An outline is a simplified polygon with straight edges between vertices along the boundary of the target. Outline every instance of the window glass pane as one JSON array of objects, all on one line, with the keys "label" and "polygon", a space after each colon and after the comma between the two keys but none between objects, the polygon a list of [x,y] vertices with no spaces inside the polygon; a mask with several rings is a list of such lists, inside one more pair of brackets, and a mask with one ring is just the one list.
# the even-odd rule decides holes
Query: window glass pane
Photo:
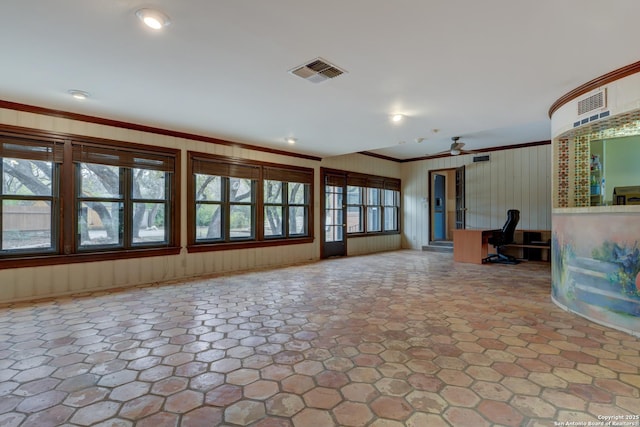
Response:
[{"label": "window glass pane", "polygon": [[367,188],[367,205],[379,205],[380,203],[380,189],[376,188]]},{"label": "window glass pane", "polygon": [[362,187],[351,186],[347,186],[347,204],[353,205],[357,205],[362,204]]},{"label": "window glass pane", "polygon": [[122,245],[122,227],[123,203],[119,202],[83,202],[80,206],[78,220],[78,230],[80,237],[80,246],[117,245]]},{"label": "window glass pane", "polygon": [[198,203],[196,206],[196,240],[208,240],[221,239],[222,237],[221,204],[206,204]]},{"label": "window glass pane", "polygon": [[306,184],[290,182],[288,185],[288,200],[290,204],[306,204]]},{"label": "window glass pane", "polygon": [[252,205],[232,205],[230,208],[230,239],[236,239],[249,238],[253,237],[253,230]]},{"label": "window glass pane", "polygon": [[326,217],[326,221],[324,222],[328,225],[337,225],[342,226],[343,222],[343,213],[342,209],[331,209],[325,211]]},{"label": "window glass pane", "polygon": [[162,242],[166,241],[166,234],[165,211],[166,207],[164,203],[133,203],[133,210],[134,219],[133,228],[133,243]]},{"label": "window glass pane", "polygon": [[393,190],[384,190],[384,205],[387,206],[393,206],[397,205],[397,196],[398,192]]},{"label": "window glass pane", "polygon": [[3,200],[2,205],[2,250],[52,249],[51,210],[51,203],[46,201],[24,200]]},{"label": "window glass pane", "polygon": [[238,202],[251,203],[253,199],[252,196],[252,180],[244,178],[229,178],[230,184],[230,189],[229,202]]},{"label": "window glass pane", "polygon": [[352,233],[363,232],[363,228],[362,207],[360,206],[347,206],[347,232]]},{"label": "window glass pane", "polygon": [[148,169],[132,169],[133,179],[133,198],[140,199],[150,199],[161,200],[165,199],[165,179],[166,173],[163,171]]},{"label": "window glass pane", "polygon": [[222,178],[218,176],[199,174],[195,174],[196,183],[195,187],[196,195],[196,200],[221,201],[222,199]]},{"label": "window glass pane", "polygon": [[398,226],[397,209],[396,207],[384,207],[384,227],[385,231],[393,231],[398,230]]},{"label": "window glass pane", "polygon": [[283,210],[282,206],[265,206],[264,210],[265,214],[264,233],[265,236],[283,236]]},{"label": "window glass pane", "polygon": [[289,235],[306,235],[306,208],[303,206],[299,206],[295,207],[289,207],[289,216],[288,231]]},{"label": "window glass pane", "polygon": [[264,183],[264,202],[270,204],[282,204],[282,190],[283,184],[281,181],[265,180]]},{"label": "window glass pane", "polygon": [[81,197],[92,197],[117,198],[121,198],[120,185],[120,167],[89,163],[81,163],[80,176],[80,186],[79,193]]},{"label": "window glass pane", "polygon": [[326,193],[325,196],[325,207],[328,209],[341,209],[342,205],[343,195],[339,193]]},{"label": "window glass pane", "polygon": [[52,195],[52,162],[9,158],[3,158],[2,193],[6,195],[43,195],[48,196]]},{"label": "window glass pane", "polygon": [[342,206],[342,187],[335,187],[331,185],[327,185],[325,188],[325,205],[327,208],[331,208],[335,207]]},{"label": "window glass pane", "polygon": [[341,226],[327,226],[325,236],[325,241],[327,242],[342,241],[343,239],[343,227]]},{"label": "window glass pane", "polygon": [[380,214],[380,208],[376,206],[371,207],[367,207],[367,231],[381,231]]}]

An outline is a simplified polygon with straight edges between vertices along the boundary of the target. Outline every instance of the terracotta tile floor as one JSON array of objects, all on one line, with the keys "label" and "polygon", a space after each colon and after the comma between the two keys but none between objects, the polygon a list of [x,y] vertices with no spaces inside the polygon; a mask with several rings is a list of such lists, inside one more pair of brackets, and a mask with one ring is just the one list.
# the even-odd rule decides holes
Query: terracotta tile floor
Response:
[{"label": "terracotta tile floor", "polygon": [[401,251],[368,256],[334,259],[306,265],[111,292],[0,306],[0,426],[233,426],[288,427],[359,426],[379,427],[414,426],[549,426],[596,422],[602,417],[640,414],[640,339],[592,323],[561,310],[550,302],[550,268],[548,263],[479,266],[453,263],[450,254]]}]

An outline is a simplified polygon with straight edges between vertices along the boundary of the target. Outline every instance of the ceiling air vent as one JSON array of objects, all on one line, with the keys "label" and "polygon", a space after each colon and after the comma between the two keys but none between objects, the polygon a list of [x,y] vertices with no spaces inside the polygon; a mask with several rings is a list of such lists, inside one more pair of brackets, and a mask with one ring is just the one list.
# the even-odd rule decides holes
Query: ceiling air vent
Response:
[{"label": "ceiling air vent", "polygon": [[579,101],[578,102],[578,116],[595,110],[601,109],[606,107],[606,89],[604,89]]},{"label": "ceiling air vent", "polygon": [[337,77],[346,72],[336,66],[321,58],[317,58],[305,64],[289,70],[290,73],[314,83],[318,83]]}]

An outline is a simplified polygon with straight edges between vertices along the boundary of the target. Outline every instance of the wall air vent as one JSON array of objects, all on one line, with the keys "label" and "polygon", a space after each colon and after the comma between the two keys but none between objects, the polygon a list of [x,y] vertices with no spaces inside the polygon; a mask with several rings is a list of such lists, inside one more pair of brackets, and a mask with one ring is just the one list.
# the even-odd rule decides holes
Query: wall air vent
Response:
[{"label": "wall air vent", "polygon": [[490,161],[490,156],[488,155],[484,155],[480,156],[477,156],[473,157],[473,162],[481,162]]},{"label": "wall air vent", "polygon": [[319,57],[303,65],[295,67],[288,72],[300,77],[313,83],[319,83],[339,76],[346,72],[346,71]]},{"label": "wall air vent", "polygon": [[589,96],[577,102],[578,110],[578,116],[592,111],[601,109],[606,108],[607,101],[606,96],[606,88],[605,88],[592,95]]}]

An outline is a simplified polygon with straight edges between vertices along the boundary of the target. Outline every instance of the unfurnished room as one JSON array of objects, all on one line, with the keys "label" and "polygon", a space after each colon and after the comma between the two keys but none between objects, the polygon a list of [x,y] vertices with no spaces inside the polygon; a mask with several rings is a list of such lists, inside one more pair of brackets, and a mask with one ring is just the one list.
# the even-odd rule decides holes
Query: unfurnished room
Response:
[{"label": "unfurnished room", "polygon": [[202,427],[439,427],[640,426],[640,62],[634,42],[640,38],[638,0],[491,1],[297,1],[21,0],[0,4],[0,179],[0,426]]}]

